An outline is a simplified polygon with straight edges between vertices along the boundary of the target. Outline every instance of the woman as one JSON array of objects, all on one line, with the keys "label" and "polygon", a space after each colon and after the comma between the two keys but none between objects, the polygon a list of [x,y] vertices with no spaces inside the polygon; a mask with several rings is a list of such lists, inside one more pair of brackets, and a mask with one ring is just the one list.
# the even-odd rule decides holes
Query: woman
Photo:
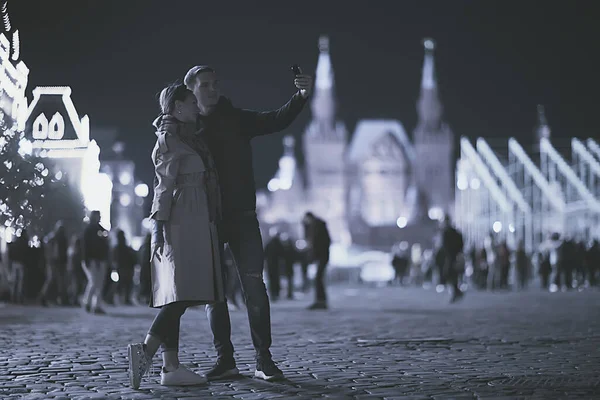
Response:
[{"label": "woman", "polygon": [[154,122],[158,139],[152,154],[156,175],[153,204],[150,218],[153,223],[151,252],[152,270],[151,306],[160,309],[143,343],[129,344],[129,376],[132,387],[137,389],[157,350],[162,345],[163,366],[161,372],[161,384],[167,386],[193,385],[206,383],[206,378],[193,372],[179,364],[178,349],[180,319],[187,307],[225,300],[218,247],[217,224],[220,218],[220,193],[213,160],[195,128],[198,109],[194,95],[183,85],[170,85],[160,93],[161,116]]}]

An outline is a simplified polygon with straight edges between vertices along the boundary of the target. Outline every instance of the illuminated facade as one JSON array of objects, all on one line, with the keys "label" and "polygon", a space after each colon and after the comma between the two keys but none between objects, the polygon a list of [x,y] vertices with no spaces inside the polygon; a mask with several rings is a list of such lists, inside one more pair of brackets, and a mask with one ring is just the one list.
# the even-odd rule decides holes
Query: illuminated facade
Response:
[{"label": "illuminated facade", "polygon": [[90,130],[89,119],[87,114],[80,118],[71,99],[71,89],[67,87],[38,87],[33,90],[33,99],[24,113],[21,123],[21,128],[25,133],[25,138],[30,141],[34,152],[40,156],[51,159],[55,169],[54,173],[59,177],[65,176],[73,187],[78,188],[83,196],[85,206],[89,210],[100,210],[104,227],[110,228],[111,214],[110,206],[112,195],[112,182],[106,174],[100,173],[100,149],[95,141],[90,139]]},{"label": "illuminated facade", "polygon": [[[303,135],[304,170],[298,168],[293,153],[293,140],[284,137],[284,153],[275,176],[269,183],[267,193],[260,193],[258,197],[260,216],[265,225],[286,224],[297,234],[301,233],[299,223],[305,211],[310,211],[327,221],[333,241],[345,245],[353,243],[386,247],[399,240],[432,236],[436,225],[430,222],[453,211],[453,134],[442,119],[442,108],[438,96],[433,64],[433,40],[424,41],[425,54],[421,92],[417,106],[419,120],[414,133],[414,145],[408,136],[401,122],[396,120],[360,120],[349,144],[346,126],[336,116],[337,106],[334,89],[334,76],[327,37],[321,37],[319,41],[319,55],[316,72],[315,88],[311,103],[312,119]],[[304,171],[305,182],[301,178]]]}]

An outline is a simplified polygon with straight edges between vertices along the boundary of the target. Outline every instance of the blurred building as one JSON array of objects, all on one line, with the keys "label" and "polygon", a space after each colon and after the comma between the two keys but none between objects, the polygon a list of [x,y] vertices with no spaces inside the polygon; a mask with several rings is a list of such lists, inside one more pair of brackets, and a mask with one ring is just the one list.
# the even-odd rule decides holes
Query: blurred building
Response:
[{"label": "blurred building", "polygon": [[113,228],[123,230],[129,240],[137,240],[142,234],[142,222],[144,218],[144,204],[145,198],[148,194],[148,187],[144,184],[136,181],[134,162],[125,156],[125,144],[119,140],[119,133],[117,129],[111,128],[94,128],[94,135],[102,151],[100,155],[101,166],[100,171],[110,177],[113,184],[111,207],[111,223]]},{"label": "blurred building", "polygon": [[[106,211],[103,218],[110,218],[110,212],[105,205],[109,204],[110,184],[98,173],[99,165],[98,158],[99,150],[95,142],[89,140],[89,120],[87,116],[79,117],[71,98],[71,89],[67,87],[39,87],[34,89],[31,104],[25,96],[29,70],[21,59],[20,49],[19,32],[11,23],[7,1],[3,0],[0,4],[0,11],[2,19],[2,32],[0,32],[0,107],[5,115],[21,130],[25,131],[25,136],[20,143],[20,150],[25,154],[34,153],[50,161],[41,168],[46,168],[51,177],[57,179],[68,179],[70,183],[81,191],[87,207]],[[56,210],[57,213],[68,215],[68,210]]]},{"label": "blurred building", "polygon": [[[21,147],[27,153],[33,153],[49,160],[45,165],[48,169],[51,178],[68,180],[69,184],[81,193],[87,210],[101,210],[102,222],[106,227],[117,226],[132,237],[140,234],[143,208],[139,206],[146,191],[138,189],[136,194],[134,162],[123,158],[123,145],[116,141],[116,136],[112,130],[95,129],[91,133],[89,116],[79,114],[73,101],[71,88],[66,86],[54,87],[35,87],[32,92],[33,98],[29,104],[25,93],[29,71],[24,62],[20,60],[19,32],[12,26],[8,12],[7,0],[2,0],[0,4],[0,10],[2,18],[2,29],[0,33],[0,109],[26,134]],[[99,145],[92,137],[98,139]]]},{"label": "blurred building", "polygon": [[334,73],[329,50],[329,39],[323,36],[319,40],[319,55],[316,72],[315,87],[311,103],[312,118],[303,135],[304,169],[299,169],[294,154],[294,141],[292,137],[284,137],[284,154],[279,163],[279,169],[268,185],[268,192],[259,193],[257,202],[261,219],[265,225],[285,225],[297,235],[301,234],[300,221],[305,212],[310,211],[327,221],[333,241],[344,245],[357,244],[386,248],[398,240],[428,242],[433,235],[437,220],[447,213],[452,213],[454,207],[453,174],[453,134],[443,119],[442,106],[439,100],[434,69],[434,42],[430,38],[424,41],[425,54],[420,95],[417,105],[418,122],[411,141],[400,121],[391,119],[383,120],[368,119],[359,121],[351,138],[344,123],[337,116]]}]

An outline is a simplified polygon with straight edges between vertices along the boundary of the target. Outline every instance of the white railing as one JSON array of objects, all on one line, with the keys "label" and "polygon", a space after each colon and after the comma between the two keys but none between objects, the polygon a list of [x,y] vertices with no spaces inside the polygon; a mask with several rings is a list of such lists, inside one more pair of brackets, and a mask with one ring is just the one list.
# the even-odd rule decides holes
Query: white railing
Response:
[{"label": "white railing", "polygon": [[588,139],[587,139],[586,143],[591,152],[594,153],[597,159],[600,160],[600,145],[594,140],[590,138]]},{"label": "white railing", "polygon": [[538,168],[531,160],[516,139],[510,137],[509,142],[509,150],[523,165],[533,180],[536,185],[541,191],[549,202],[556,210],[561,212],[565,210],[565,202],[553,192],[548,182]]},{"label": "white railing", "polygon": [[502,183],[506,188],[511,198],[518,206],[521,211],[528,214],[531,210],[530,205],[525,200],[522,194],[516,186],[513,180],[506,171],[506,170],[490,147],[483,138],[478,138],[476,143],[477,149],[485,158],[488,162],[496,176],[500,179]]},{"label": "white railing", "polygon": [[477,153],[472,145],[467,138],[463,137],[460,139],[461,150],[468,158],[477,174],[481,179],[493,198],[501,209],[505,212],[511,211],[511,206],[508,200],[489,172],[486,166]]},{"label": "white railing", "polygon": [[600,163],[594,157],[586,148],[582,142],[576,138],[573,138],[571,142],[572,148],[575,153],[588,164],[591,170],[596,176],[600,177]]},{"label": "white railing", "polygon": [[550,158],[557,166],[560,171],[573,186],[579,194],[582,199],[588,202],[589,207],[596,212],[600,212],[600,202],[593,195],[577,176],[575,172],[571,169],[567,163],[557,151],[553,147],[548,139],[542,138],[540,141],[540,149],[548,154]]}]

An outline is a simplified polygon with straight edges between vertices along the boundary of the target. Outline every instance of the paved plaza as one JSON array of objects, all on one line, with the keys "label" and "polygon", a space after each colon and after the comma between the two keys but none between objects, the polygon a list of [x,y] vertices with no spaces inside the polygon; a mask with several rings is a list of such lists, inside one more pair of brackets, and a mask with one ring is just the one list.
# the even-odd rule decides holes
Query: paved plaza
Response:
[{"label": "paved plaza", "polygon": [[[94,316],[74,308],[48,308],[5,305],[0,308],[0,398],[47,399],[51,398],[88,399],[93,398],[126,399],[293,399],[342,398],[417,399],[530,398],[549,399],[600,398],[600,291],[544,293],[534,289],[527,292],[495,293],[469,292],[462,302],[449,305],[447,294],[423,289],[385,288],[337,286],[329,290],[332,308],[328,311],[306,311],[310,298],[278,302],[272,306],[274,357],[286,374],[286,381],[269,383],[252,378],[254,369],[253,354],[245,311],[232,312],[233,340],[242,377],[197,387],[169,388],[159,386],[160,356],[154,358],[154,371],[137,391],[129,388],[127,377],[127,343],[142,341],[156,311],[145,307],[113,307],[106,316]],[[182,319],[181,361],[195,370],[207,370],[215,360],[209,329],[203,309],[189,309]]]}]

